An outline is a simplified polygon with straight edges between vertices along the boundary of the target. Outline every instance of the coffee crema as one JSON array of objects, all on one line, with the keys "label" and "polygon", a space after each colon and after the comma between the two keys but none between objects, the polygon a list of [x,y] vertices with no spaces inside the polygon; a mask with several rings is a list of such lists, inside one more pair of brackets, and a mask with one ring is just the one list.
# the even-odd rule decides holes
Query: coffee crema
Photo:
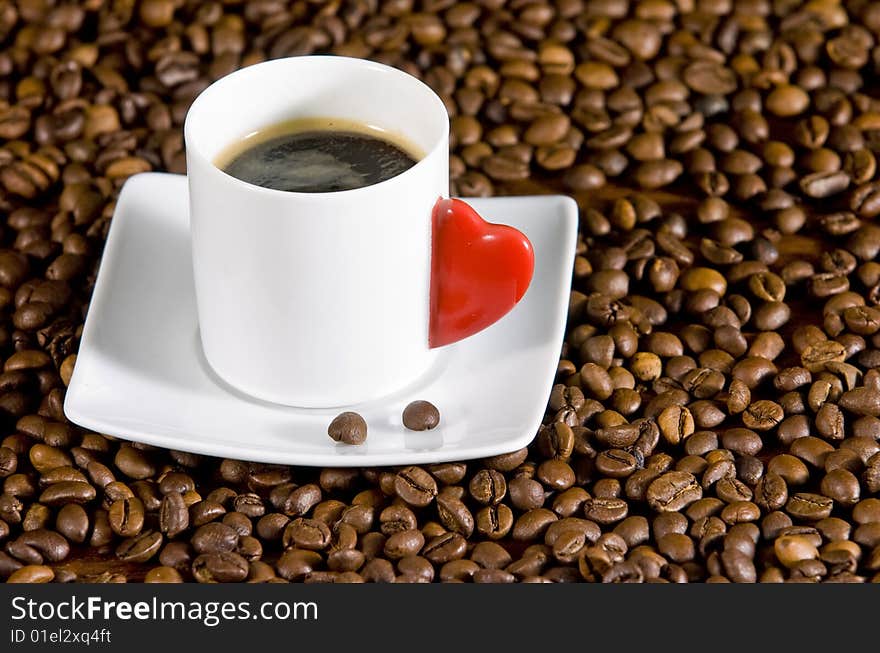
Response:
[{"label": "coffee crema", "polygon": [[215,165],[232,176],[257,186],[284,191],[318,193],[349,190],[372,185],[396,176],[412,167],[421,156],[416,148],[402,138],[375,127],[354,121],[329,118],[306,118],[279,123],[257,131],[224,150],[215,160]]}]

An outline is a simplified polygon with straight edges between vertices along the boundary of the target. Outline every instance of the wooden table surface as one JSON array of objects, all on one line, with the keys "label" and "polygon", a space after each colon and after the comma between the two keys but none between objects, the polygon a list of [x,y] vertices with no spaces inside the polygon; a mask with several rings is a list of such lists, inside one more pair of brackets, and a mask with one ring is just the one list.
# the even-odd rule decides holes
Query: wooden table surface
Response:
[{"label": "wooden table surface", "polygon": [[[604,209],[616,199],[639,192],[655,200],[666,211],[675,211],[687,215],[694,211],[702,195],[697,188],[680,185],[672,190],[645,192],[613,184],[588,192],[571,193],[557,180],[530,179],[499,186],[496,190],[499,195],[567,194],[574,197],[582,210],[589,208]],[[116,559],[113,546],[100,548],[74,547],[68,559],[53,565],[57,572],[72,572],[80,582],[131,582],[142,581],[147,571],[159,564],[156,560],[145,563],[128,563]],[[817,235],[781,235],[776,245],[780,255],[778,265],[794,259],[805,259],[815,263],[823,251],[823,242]],[[822,325],[822,315],[815,305],[796,297],[787,297],[786,301],[792,309],[792,317],[780,332],[786,339],[797,326],[807,323]],[[753,213],[731,204],[731,216],[749,220],[758,230],[771,226],[756,219],[757,212]],[[694,250],[700,234],[691,233],[686,242]],[[271,563],[280,552],[267,550],[262,559]],[[519,542],[501,542],[513,550],[521,547]],[[767,447],[760,457],[769,458],[776,452]]]}]

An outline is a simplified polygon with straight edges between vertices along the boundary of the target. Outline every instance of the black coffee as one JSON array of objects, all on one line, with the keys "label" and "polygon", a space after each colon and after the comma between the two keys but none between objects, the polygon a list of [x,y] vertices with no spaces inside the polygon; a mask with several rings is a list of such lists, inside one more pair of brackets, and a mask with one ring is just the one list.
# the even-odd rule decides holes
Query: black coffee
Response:
[{"label": "black coffee", "polygon": [[220,167],[229,174],[248,183],[277,190],[303,192],[327,192],[347,190],[368,186],[392,178],[413,166],[417,161],[401,147],[385,139],[356,131],[331,129],[294,129],[263,140],[242,150]]}]

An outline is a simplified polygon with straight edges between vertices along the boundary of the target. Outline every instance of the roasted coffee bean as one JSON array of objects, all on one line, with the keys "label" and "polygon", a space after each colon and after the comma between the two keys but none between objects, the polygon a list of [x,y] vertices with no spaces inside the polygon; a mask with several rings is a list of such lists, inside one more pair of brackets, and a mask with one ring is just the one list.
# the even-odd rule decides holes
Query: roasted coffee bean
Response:
[{"label": "roasted coffee bean", "polygon": [[831,498],[816,494],[810,493],[797,493],[789,497],[785,510],[794,517],[804,520],[817,521],[828,517],[833,507],[833,501]]},{"label": "roasted coffee bean", "polygon": [[[191,525],[197,527],[219,519],[227,512],[222,504],[217,501],[210,499],[206,499],[197,502],[190,506],[189,512]],[[185,503],[187,499],[186,495],[182,495]]]},{"label": "roasted coffee bean", "polygon": [[596,440],[605,446],[612,447],[627,447],[635,444],[640,435],[640,428],[638,424],[622,424],[598,429],[595,434]]},{"label": "roasted coffee bean", "polygon": [[[278,560],[275,566],[278,574],[282,578],[289,580],[295,580],[302,579],[305,575],[310,573],[322,564],[322,559],[320,554],[316,552],[308,550],[293,548],[286,550]],[[382,560],[381,562],[391,565],[387,561]]]},{"label": "roasted coffee bean", "polygon": [[823,371],[828,363],[835,362],[842,362],[845,360],[846,352],[845,348],[840,343],[828,340],[824,340],[807,346],[801,354],[801,364],[810,371],[814,373]]},{"label": "roasted coffee bean", "polygon": [[160,566],[161,567],[156,567],[147,572],[144,579],[144,583],[183,583],[184,579],[178,570],[172,567]]},{"label": "roasted coffee bean", "polygon": [[508,565],[512,560],[511,555],[501,546],[493,542],[479,542],[473,549],[470,555],[470,559],[487,569],[502,569]]},{"label": "roasted coffee bean", "polygon": [[849,208],[860,217],[865,218],[872,218],[880,214],[880,185],[875,182],[870,182],[855,188],[850,197]]},{"label": "roasted coffee bean", "polygon": [[409,556],[417,555],[426,542],[424,536],[419,530],[413,529],[393,533],[387,540],[384,547],[384,552],[387,557],[393,559],[398,559]]},{"label": "roasted coffee bean", "polygon": [[669,511],[679,511],[702,497],[702,489],[692,474],[681,471],[671,471],[660,476],[649,485],[646,495],[649,505],[656,511],[660,512]]},{"label": "roasted coffee bean", "polygon": [[407,467],[399,472],[394,479],[394,489],[398,496],[410,505],[421,507],[426,506],[432,501],[437,494],[437,487],[436,482],[430,474],[418,467]]},{"label": "roasted coffee bean", "polygon": [[859,501],[860,495],[860,488],[858,478],[851,472],[842,468],[830,470],[823,478],[820,487],[822,494],[831,498],[838,503],[844,505],[854,505]]},{"label": "roasted coffee bean", "polygon": [[584,502],[584,514],[587,518],[600,524],[609,524],[618,522],[627,517],[629,507],[626,501],[618,498],[605,498],[595,497]]},{"label": "roasted coffee bean", "polygon": [[422,553],[426,559],[435,564],[445,564],[453,560],[457,560],[463,558],[467,550],[467,543],[464,536],[458,533],[446,533],[433,538],[425,544]]},{"label": "roasted coffee bean", "polygon": [[686,407],[673,405],[666,408],[657,416],[657,424],[661,433],[667,442],[674,445],[679,443],[691,435],[695,429],[694,420],[692,414]]},{"label": "roasted coffee bean", "polygon": [[538,445],[544,455],[564,461],[568,461],[574,451],[575,443],[575,434],[572,428],[563,422],[556,422],[549,428],[544,428],[539,432],[538,439]]},{"label": "roasted coffee bean", "polygon": [[839,401],[841,407],[857,415],[865,415],[875,417],[880,417],[880,390],[864,387],[858,387],[843,393]]},{"label": "roasted coffee bean", "polygon": [[381,513],[379,517],[382,533],[388,536],[396,532],[413,529],[418,526],[415,514],[408,507],[401,505],[391,505],[384,509]]},{"label": "roasted coffee bean", "polygon": [[594,483],[593,489],[595,497],[604,499],[617,498],[621,495],[622,486],[619,480],[615,478],[602,478]]},{"label": "roasted coffee bean", "polygon": [[587,363],[580,369],[580,375],[583,388],[587,391],[587,396],[600,400],[608,399],[613,391],[613,385],[611,379],[606,370],[594,363]]},{"label": "roasted coffee bean", "polygon": [[195,490],[195,485],[192,478],[185,474],[175,472],[171,472],[162,476],[159,485],[160,492],[164,495],[173,492],[177,492],[181,494]]},{"label": "roasted coffee bean", "polygon": [[356,413],[352,412],[343,412],[334,418],[328,427],[328,434],[332,440],[345,444],[354,445],[362,444],[366,439],[367,435],[367,426],[363,417]]},{"label": "roasted coffee bean", "polygon": [[249,567],[247,560],[235,552],[223,551],[212,553],[206,553],[199,556],[192,562],[192,574],[194,579],[200,583],[229,582],[242,582],[247,578]]},{"label": "roasted coffee bean", "polygon": [[145,509],[141,500],[134,497],[125,497],[111,503],[108,511],[109,523],[114,533],[123,537],[131,537],[137,535],[141,530],[144,524],[145,514]]},{"label": "roasted coffee bean", "polygon": [[784,412],[781,406],[774,402],[767,400],[760,400],[748,406],[742,416],[743,424],[748,427],[757,431],[765,431],[776,427],[782,420],[784,416]]},{"label": "roasted coffee bean", "polygon": [[[332,537],[329,527],[324,523],[314,519],[309,519],[300,517],[289,523],[283,534],[283,542],[285,547],[293,545],[300,548],[317,551],[325,549],[329,546]],[[222,550],[229,551],[234,549],[239,535],[230,528],[233,536],[224,531],[225,536],[222,540]]]},{"label": "roasted coffee bean", "polygon": [[238,533],[240,537],[249,537],[253,531],[253,525],[250,519],[242,513],[236,512],[230,512],[223,516],[222,523],[232,528]]},{"label": "roasted coffee bean", "polygon": [[761,450],[763,443],[760,437],[755,431],[743,428],[734,428],[726,430],[723,434],[721,442],[724,447],[737,454],[752,455],[756,454]]},{"label": "roasted coffee bean", "polygon": [[513,526],[514,519],[513,514],[509,507],[502,503],[495,506],[487,506],[479,510],[475,517],[476,530],[483,536],[493,540],[501,539],[509,533]]},{"label": "roasted coffee bean", "polygon": [[137,480],[145,479],[155,475],[156,471],[155,467],[149,459],[146,453],[133,447],[125,446],[120,449],[115,458],[114,462],[117,468],[130,478]]},{"label": "roasted coffee bean", "polygon": [[70,551],[69,543],[62,535],[42,527],[31,530],[27,530],[14,541],[7,544],[7,552],[23,560],[24,556],[16,555],[16,552],[34,554],[37,559],[33,562],[38,565],[44,560],[52,562],[57,562],[67,557]]},{"label": "roasted coffee bean", "polygon": [[77,504],[67,504],[60,509],[56,517],[55,523],[55,527],[67,540],[80,544],[84,543],[87,536],[90,524],[88,514],[82,507]]},{"label": "roasted coffee bean", "polygon": [[531,478],[523,476],[518,476],[511,481],[509,487],[510,500],[515,507],[521,510],[529,510],[543,506],[545,498],[545,490],[541,483]]},{"label": "roasted coffee bean", "polygon": [[768,469],[764,477],[757,482],[754,494],[755,502],[762,508],[767,511],[777,510],[783,507],[788,499],[788,489],[784,479],[782,477]]},{"label": "roasted coffee bean", "polygon": [[466,506],[461,500],[454,498],[442,496],[438,496],[437,501],[437,508],[441,523],[450,531],[461,534],[465,537],[470,537],[473,532],[475,524],[473,516]]},{"label": "roasted coffee bean", "polygon": [[141,563],[146,562],[159,553],[163,542],[163,538],[161,534],[154,531],[148,531],[123,541],[116,549],[116,556],[121,560]]},{"label": "roasted coffee bean", "polygon": [[438,409],[429,402],[420,400],[412,402],[406,406],[403,412],[402,419],[404,426],[408,429],[416,431],[430,430],[437,427],[440,422],[440,415]]},{"label": "roasted coffee bean", "polygon": [[94,499],[96,495],[96,491],[94,487],[83,481],[62,481],[51,484],[47,487],[40,496],[40,502],[50,506],[64,505],[73,503],[80,504],[88,503]]},{"label": "roasted coffee bean", "polygon": [[235,550],[239,535],[232,527],[222,523],[212,522],[199,527],[195,532],[192,538],[192,546],[197,553],[214,553],[222,551],[231,551]]},{"label": "roasted coffee bean", "polygon": [[809,174],[802,178],[800,182],[800,187],[803,193],[812,198],[825,198],[840,193],[848,187],[850,182],[850,176],[841,171],[824,171]]},{"label": "roasted coffee bean", "polygon": [[169,537],[174,537],[184,531],[189,527],[189,512],[182,496],[179,492],[169,492],[163,499],[159,514],[159,525],[161,532],[165,534]]},{"label": "roasted coffee bean", "polygon": [[233,502],[233,506],[237,512],[246,515],[247,517],[254,518],[262,516],[265,512],[265,507],[259,496],[253,493],[247,493],[236,496]]},{"label": "roasted coffee bean", "polygon": [[549,526],[558,519],[557,515],[551,511],[543,508],[536,508],[525,513],[518,518],[514,526],[512,535],[514,539],[527,541],[537,539],[541,537]]},{"label": "roasted coffee bean", "polygon": [[854,508],[852,514],[853,519],[856,523],[861,524],[875,523],[880,522],[880,500],[873,498],[869,498],[861,501]]},{"label": "roasted coffee bean", "polygon": [[316,484],[311,483],[299,487],[291,491],[284,500],[281,506],[282,512],[291,517],[305,515],[316,505],[321,501],[322,495],[320,487]]},{"label": "roasted coffee bean", "polygon": [[432,582],[435,575],[435,570],[431,563],[425,558],[421,556],[412,556],[401,559],[397,564],[398,570],[404,575],[418,578],[424,582]]},{"label": "roasted coffee bean", "polygon": [[469,484],[470,495],[478,502],[484,505],[497,504],[503,499],[507,492],[507,483],[505,477],[498,471],[490,469],[484,469],[479,471],[474,475]]},{"label": "roasted coffee bean", "polygon": [[55,577],[55,573],[51,567],[40,565],[27,565],[20,568],[10,574],[6,580],[7,583],[14,584],[20,584],[24,583],[28,584],[47,583],[51,582]]},{"label": "roasted coffee bean", "polygon": [[36,444],[30,449],[29,456],[30,462],[37,471],[43,473],[47,472],[59,467],[70,466],[71,461],[68,455],[64,452],[51,446],[40,444]]},{"label": "roasted coffee bean", "polygon": [[639,460],[632,454],[626,450],[616,449],[610,449],[599,454],[595,461],[596,469],[603,474],[612,478],[625,478],[635,471],[639,464]]},{"label": "roasted coffee bean", "polygon": [[563,461],[555,459],[551,459],[543,462],[539,465],[536,471],[536,478],[548,488],[559,491],[565,490],[574,485],[576,478],[575,474],[571,467]]},{"label": "roasted coffee bean", "polygon": [[172,567],[182,572],[188,571],[193,557],[191,548],[188,543],[180,541],[172,541],[165,545],[159,555],[159,561],[161,565]]}]

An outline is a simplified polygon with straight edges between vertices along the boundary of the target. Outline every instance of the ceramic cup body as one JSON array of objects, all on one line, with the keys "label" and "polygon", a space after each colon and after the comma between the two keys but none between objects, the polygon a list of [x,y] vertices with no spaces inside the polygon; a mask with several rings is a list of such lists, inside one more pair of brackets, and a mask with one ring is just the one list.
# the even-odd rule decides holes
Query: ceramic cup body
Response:
[{"label": "ceramic cup body", "polygon": [[[428,369],[434,354],[428,347],[432,207],[440,196],[448,196],[448,115],[441,100],[418,79],[384,65],[350,58],[315,56],[275,60],[248,67],[218,80],[197,98],[186,117],[185,132],[189,184],[194,275],[201,340],[206,359],[221,379],[247,394],[276,403],[306,407],[350,405],[385,395],[413,381]],[[310,117],[330,117],[356,121],[401,135],[425,154],[412,168],[387,181],[354,190],[326,193],[299,193],[265,189],[235,179],[214,165],[219,153],[249,134],[282,121]]]}]

